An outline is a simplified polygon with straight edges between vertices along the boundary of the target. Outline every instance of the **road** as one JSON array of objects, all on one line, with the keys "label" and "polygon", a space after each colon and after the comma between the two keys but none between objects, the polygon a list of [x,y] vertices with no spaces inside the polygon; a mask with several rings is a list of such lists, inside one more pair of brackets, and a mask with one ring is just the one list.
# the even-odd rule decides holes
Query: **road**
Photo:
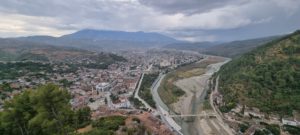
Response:
[{"label": "road", "polygon": [[[225,124],[222,120],[222,119],[215,110],[215,108],[213,112],[204,115],[195,113],[193,114],[189,114],[177,115],[169,114],[170,110],[166,104],[162,101],[158,93],[158,89],[160,85],[161,82],[165,76],[165,74],[160,74],[156,81],[155,81],[151,87],[151,91],[155,102],[156,102],[156,106],[157,110],[153,108],[146,102],[141,98],[138,95],[141,84],[143,80],[144,74],[142,74],[142,75],[135,93],[134,97],[141,101],[145,106],[147,108],[153,110],[152,114],[156,115],[160,115],[163,122],[167,124],[171,130],[172,130],[178,134],[182,135],[182,128],[186,128],[187,127],[182,127],[178,125],[173,118],[178,117],[195,117],[195,118],[197,122],[195,126],[199,128],[204,131],[197,132],[203,134],[219,133],[223,135],[232,135],[230,128],[227,126],[225,126]],[[207,79],[211,77],[214,73],[218,71],[222,65],[229,61],[231,59],[227,59],[226,61],[209,65],[207,68],[208,70],[202,76]],[[200,97],[199,96],[197,100],[204,98],[205,93],[202,93]],[[211,119],[206,119],[210,117],[208,116],[212,116],[215,118]],[[204,129],[208,127],[208,130]],[[206,85],[202,87],[206,87]],[[198,103],[198,101],[196,102],[194,103]],[[208,112],[203,112],[206,113]]]},{"label": "road", "polygon": [[107,104],[110,109],[114,109],[114,107],[112,101],[110,97],[111,93],[110,92],[106,92],[108,93],[105,93],[105,96],[107,100]]},{"label": "road", "polygon": [[200,114],[188,114],[174,115],[168,115],[171,117],[197,117],[206,118],[213,117],[217,117],[215,113],[207,113],[204,111]]},{"label": "road", "polygon": [[160,85],[161,82],[165,76],[165,74],[160,74],[158,78],[152,86],[151,91],[155,102],[158,109],[158,113],[163,121],[165,123],[169,126],[171,130],[176,132],[177,134],[182,135],[181,131],[181,127],[174,121],[172,117],[171,118],[168,111],[169,109],[166,104],[164,104],[160,97],[158,93],[158,89]]},{"label": "road", "polygon": [[181,135],[182,133],[180,132],[181,128],[172,118],[168,116],[168,111],[165,110],[168,110],[167,106],[163,103],[159,96],[157,91],[160,84],[165,75],[164,74],[160,74],[158,78],[155,81],[151,87],[151,91],[153,95],[153,97],[156,103],[157,109],[157,110],[151,107],[146,101],[141,98],[140,98],[138,94],[144,77],[144,73],[143,73],[140,80],[138,84],[138,86],[135,92],[134,97],[135,98],[136,98],[143,103],[146,108],[150,110],[150,109],[152,110],[151,113],[156,116],[156,115],[160,115],[164,123],[166,123],[173,132],[174,130],[179,134]]},{"label": "road", "polygon": [[224,129],[227,130],[225,131],[231,135],[233,135],[233,131],[231,129],[223,120],[221,112],[217,109],[216,108],[213,103],[213,100],[214,96],[213,98],[214,93],[218,92],[219,76],[216,78],[214,90],[211,92],[210,97],[210,104],[214,111],[217,115],[216,115],[217,117],[216,118],[224,125]]}]

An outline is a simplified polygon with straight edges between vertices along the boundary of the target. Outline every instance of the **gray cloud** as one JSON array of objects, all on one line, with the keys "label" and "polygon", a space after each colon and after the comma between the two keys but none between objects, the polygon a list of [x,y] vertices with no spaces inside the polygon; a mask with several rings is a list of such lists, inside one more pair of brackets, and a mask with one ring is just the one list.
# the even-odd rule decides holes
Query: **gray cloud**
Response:
[{"label": "gray cloud", "polygon": [[168,14],[179,13],[193,14],[196,13],[208,11],[212,9],[217,8],[231,4],[237,5],[242,3],[246,0],[239,0],[241,1],[233,0],[139,0],[141,3]]},{"label": "gray cloud", "polygon": [[[253,30],[257,30],[257,33],[264,33],[266,35],[282,33],[299,27],[300,21],[299,13],[300,4],[300,0],[267,0],[263,1],[259,0],[163,0],[70,0],[2,0],[0,7],[0,37],[17,36],[41,34],[46,35],[54,35],[58,36],[64,34],[87,28],[132,31],[150,31],[161,32],[174,37],[191,41],[204,40],[222,40],[244,38],[250,38],[255,36]],[[231,39],[227,34],[223,34],[224,31],[234,34],[238,29],[243,29],[245,33],[249,32],[250,34],[231,35]],[[272,33],[266,33],[259,29],[266,28]],[[239,35],[245,35],[241,38]]]}]

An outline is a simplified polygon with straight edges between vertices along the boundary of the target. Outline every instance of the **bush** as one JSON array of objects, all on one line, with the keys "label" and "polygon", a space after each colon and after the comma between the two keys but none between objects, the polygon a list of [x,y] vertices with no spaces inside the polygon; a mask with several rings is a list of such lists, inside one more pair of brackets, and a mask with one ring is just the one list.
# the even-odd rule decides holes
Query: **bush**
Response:
[{"label": "bush", "polygon": [[279,125],[273,124],[269,125],[267,125],[266,128],[267,129],[274,135],[280,135],[280,129]]},{"label": "bush", "polygon": [[140,119],[139,119],[135,117],[131,120],[138,122],[136,123],[140,123]]},{"label": "bush", "polygon": [[92,126],[98,128],[96,129],[110,130],[115,131],[119,129],[119,126],[124,125],[125,125],[125,121],[126,117],[120,116],[112,116],[108,117],[103,117],[97,120],[92,123]]},{"label": "bush", "polygon": [[240,131],[243,133],[249,128],[249,125],[247,124],[239,124]]},{"label": "bush", "polygon": [[287,130],[290,134],[295,135],[299,135],[300,133],[300,128],[295,126],[285,125],[283,127],[286,132]]}]

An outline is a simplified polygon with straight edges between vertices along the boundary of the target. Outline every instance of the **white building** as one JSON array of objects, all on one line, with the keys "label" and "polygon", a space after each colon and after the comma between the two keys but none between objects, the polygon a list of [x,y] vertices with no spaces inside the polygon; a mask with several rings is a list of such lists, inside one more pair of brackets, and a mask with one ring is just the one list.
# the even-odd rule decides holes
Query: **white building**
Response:
[{"label": "white building", "polygon": [[115,106],[113,107],[118,108],[130,108],[131,106],[130,102],[127,100],[121,100],[121,102],[113,105]]},{"label": "white building", "polygon": [[283,124],[285,125],[296,126],[300,125],[300,122],[294,119],[283,118],[282,121]]},{"label": "white building", "polygon": [[106,82],[101,82],[103,83],[98,83],[100,84],[96,85],[96,89],[98,92],[102,92],[109,91],[111,87],[111,85],[110,84]]}]

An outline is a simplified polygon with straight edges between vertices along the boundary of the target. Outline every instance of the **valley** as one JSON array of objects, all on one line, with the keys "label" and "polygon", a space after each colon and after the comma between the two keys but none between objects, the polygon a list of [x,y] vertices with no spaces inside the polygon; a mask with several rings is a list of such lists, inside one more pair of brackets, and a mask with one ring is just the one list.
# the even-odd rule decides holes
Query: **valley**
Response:
[{"label": "valley", "polygon": [[[178,100],[173,103],[169,104],[167,102],[167,108],[164,109],[168,110],[169,116],[172,116],[175,121],[181,126],[180,132],[187,135],[191,134],[226,134],[231,135],[232,133],[228,126],[224,125],[223,121],[215,116],[217,113],[212,110],[209,103],[208,99],[208,95],[210,79],[214,72],[218,71],[218,70],[223,63],[224,65],[224,61],[228,62],[228,60],[224,58],[220,57],[210,56],[206,56],[204,59],[191,65],[193,66],[188,65],[187,67],[180,68],[174,72],[180,73],[183,72],[188,73],[197,69],[202,71],[198,74],[193,74],[193,76],[189,76],[181,77],[173,82],[175,86],[184,91],[186,93],[182,96],[180,96]],[[163,80],[160,85],[164,85],[164,81]],[[159,89],[160,91],[165,89]],[[212,116],[209,115],[212,114]]]},{"label": "valley", "polygon": [[0,11],[0,135],[300,135],[300,0],[1,0]]}]

